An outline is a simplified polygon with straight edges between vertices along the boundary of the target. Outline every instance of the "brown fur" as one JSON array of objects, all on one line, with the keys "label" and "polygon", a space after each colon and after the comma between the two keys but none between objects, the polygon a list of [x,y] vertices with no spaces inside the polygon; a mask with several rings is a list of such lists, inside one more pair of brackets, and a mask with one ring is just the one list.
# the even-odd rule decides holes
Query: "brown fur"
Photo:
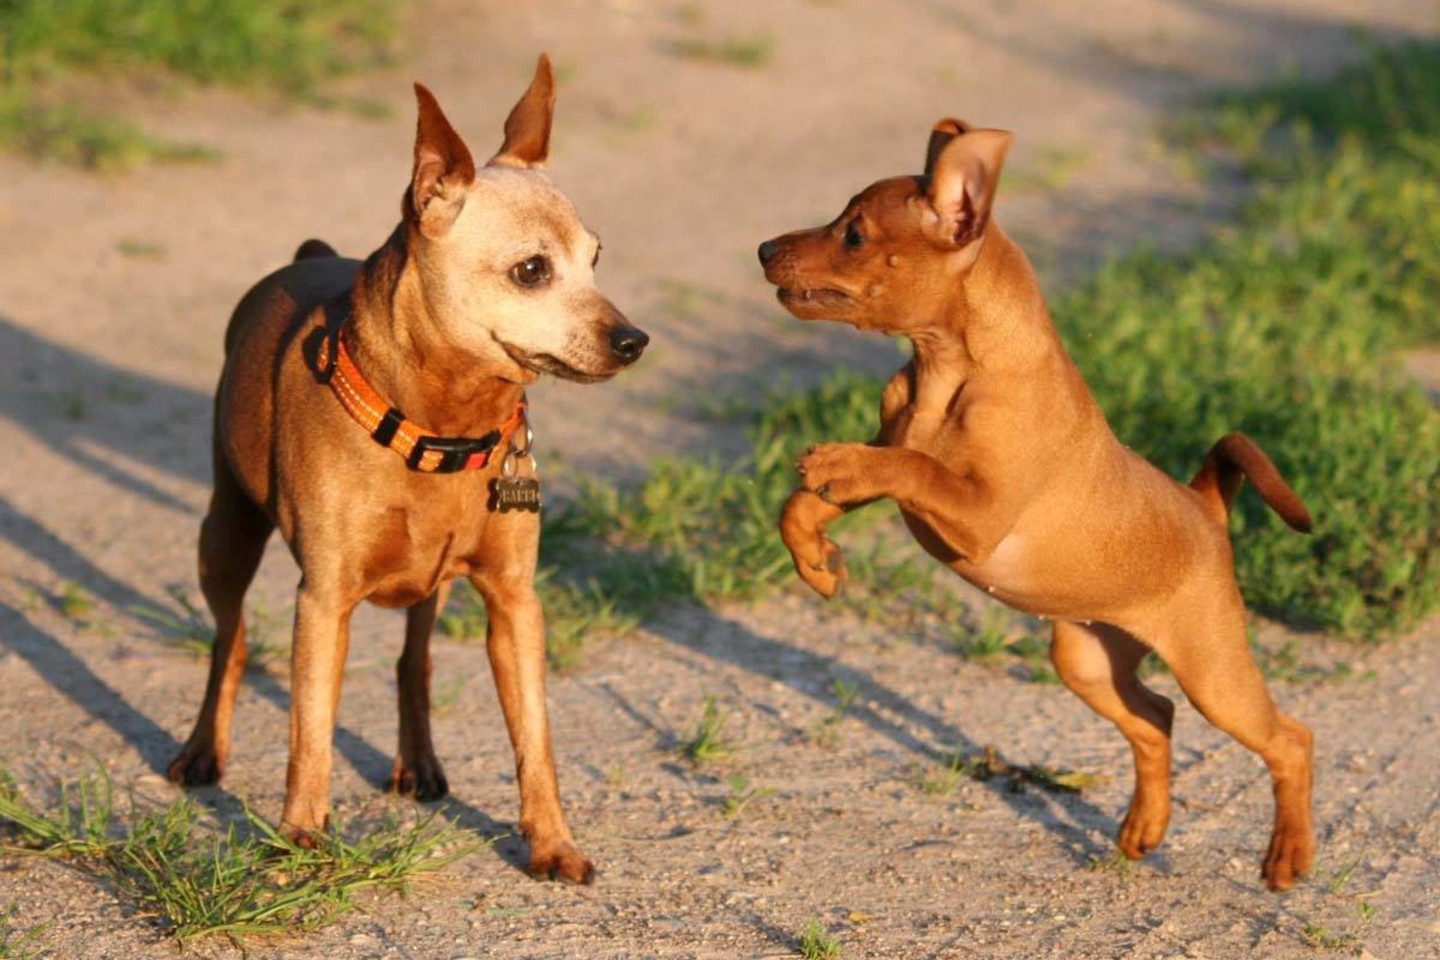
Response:
[{"label": "brown fur", "polygon": [[[448,788],[429,730],[430,632],[453,577],[470,578],[488,607],[488,655],[517,763],[523,833],[529,838],[533,872],[588,882],[594,868],[574,843],[562,811],[546,713],[544,621],[533,585],[540,527],[537,514],[490,512],[486,488],[504,460],[499,450],[484,471],[419,474],[352,420],[316,371],[325,367],[326,338],[342,325],[356,363],[379,394],[427,431],[444,436],[482,436],[506,420],[540,371],[586,380],[604,379],[638,357],[646,339],[594,287],[593,266],[599,243],[543,174],[554,96],[549,61],[542,56],[534,80],[506,123],[506,140],[493,162],[480,170],[428,91],[417,84],[419,112],[414,167],[399,228],[364,263],[339,257],[321,240],[302,243],[295,262],[262,280],[240,301],[226,335],[227,354],[216,397],[214,492],[200,539],[200,583],[218,626],[209,682],[195,731],[168,772],[187,784],[215,782],[227,763],[234,703],[247,655],[241,604],[271,531],[278,527],[301,567],[292,656],[291,752],[282,825],[302,842],[327,825],[333,736],[352,610],[362,601],[407,609],[404,649],[399,661],[400,742],[390,786],[424,800],[443,796]],[[525,289],[510,275],[518,261],[543,254],[554,276]]]},{"label": "brown fur", "polygon": [[1134,797],[1118,838],[1125,855],[1137,858],[1160,844],[1169,820],[1171,702],[1142,685],[1135,672],[1147,649],[1161,654],[1201,714],[1263,757],[1272,774],[1277,816],[1262,874],[1273,889],[1287,888],[1312,865],[1311,734],[1305,726],[1276,710],[1248,648],[1244,610],[1233,572],[1226,512],[1244,473],[1292,527],[1309,530],[1306,510],[1259,448],[1236,433],[1218,442],[1190,487],[1175,482],[1117,441],[1057,335],[1029,261],[989,214],[1011,134],[945,119],[931,133],[924,176],[880,180],[852,200],[836,222],[762,244],[759,257],[783,304],[802,319],[833,319],[911,339],[915,358],[893,377],[881,397],[882,431],[872,444],[821,444],[798,462],[802,484],[785,505],[779,527],[802,579],[824,596],[834,596],[846,576],[838,547],[825,536],[825,526],[847,510],[885,498],[896,500],[910,530],[928,553],[1008,605],[1054,620],[1053,660],[1064,683],[1126,735],[1134,751],[1137,775]]}]

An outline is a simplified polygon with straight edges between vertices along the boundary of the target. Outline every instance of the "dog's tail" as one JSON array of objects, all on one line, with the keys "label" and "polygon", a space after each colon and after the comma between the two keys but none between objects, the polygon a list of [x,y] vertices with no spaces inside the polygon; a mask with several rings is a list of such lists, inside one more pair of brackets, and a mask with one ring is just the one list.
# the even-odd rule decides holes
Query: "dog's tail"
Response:
[{"label": "dog's tail", "polygon": [[294,261],[298,261],[315,258],[330,257],[339,257],[338,252],[327,243],[319,239],[311,238],[301,243],[294,256]]},{"label": "dog's tail", "polygon": [[1226,526],[1230,507],[1244,478],[1249,478],[1266,504],[1278,514],[1291,529],[1304,533],[1311,532],[1312,521],[1307,509],[1265,453],[1252,440],[1236,431],[1221,438],[1209,451],[1201,468],[1189,485],[1202,496],[1214,517],[1222,526]]}]

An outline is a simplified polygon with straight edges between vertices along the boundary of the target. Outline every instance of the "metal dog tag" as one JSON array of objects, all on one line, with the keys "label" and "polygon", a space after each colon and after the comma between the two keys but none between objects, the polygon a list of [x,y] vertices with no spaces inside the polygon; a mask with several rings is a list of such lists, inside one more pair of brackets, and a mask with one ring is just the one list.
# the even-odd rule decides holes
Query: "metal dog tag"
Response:
[{"label": "metal dog tag", "polygon": [[[517,450],[512,447],[508,450],[502,463],[501,475],[492,480],[490,510],[499,512],[525,511],[538,513],[542,504],[538,474],[538,466],[532,453],[533,436],[527,424],[523,448]],[[530,476],[517,476],[517,467],[521,458],[529,462]]]},{"label": "metal dog tag", "polygon": [[502,476],[492,480],[493,509],[503,513],[513,510],[538,512],[541,506],[540,485],[538,479],[531,477],[510,477]]}]

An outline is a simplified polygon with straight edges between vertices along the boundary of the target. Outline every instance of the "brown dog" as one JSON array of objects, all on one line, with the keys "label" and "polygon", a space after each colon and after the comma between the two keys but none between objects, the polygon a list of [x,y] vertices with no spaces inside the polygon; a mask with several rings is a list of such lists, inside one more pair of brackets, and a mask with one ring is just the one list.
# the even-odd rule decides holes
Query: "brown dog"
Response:
[{"label": "brown dog", "polygon": [[468,576],[487,604],[489,659],[515,754],[521,798],[521,828],[530,842],[532,872],[588,882],[593,866],[575,845],[560,804],[546,712],[544,622],[533,584],[539,537],[538,496],[525,421],[524,390],[542,371],[581,382],[603,380],[638,358],[648,340],[594,286],[599,242],[544,173],[554,101],[551,65],[542,55],[534,79],[505,124],[504,145],[481,170],[426,88],[416,84],[419,116],[413,171],[397,229],[362,265],[313,240],[301,246],[296,262],[263,279],[240,301],[226,334],[227,355],[216,398],[214,493],[200,537],[200,578],[218,628],[207,690],[196,728],[168,774],[184,784],[213,783],[224,773],[234,704],[247,653],[241,603],[271,531],[278,526],[301,568],[293,643],[290,754],[282,826],[302,843],[327,824],[333,737],[352,610],[363,600],[407,609],[405,644],[399,663],[400,742],[390,787],[425,800],[448,792],[429,732],[430,632],[453,577]]},{"label": "brown dog", "polygon": [[1151,648],[1169,664],[1187,696],[1208,720],[1263,757],[1272,774],[1277,817],[1262,874],[1272,889],[1284,889],[1309,870],[1313,853],[1311,806],[1312,735],[1304,725],[1276,711],[1248,648],[1243,603],[1234,579],[1227,512],[1244,474],[1292,528],[1309,530],[1307,511],[1258,447],[1236,433],[1217,442],[1189,487],[1176,483],[1117,441],[1059,339],[1028,260],[989,215],[1011,134],[945,119],[932,132],[924,175],[883,180],[864,190],[831,225],[762,243],[758,254],[782,304],[801,319],[831,319],[910,338],[915,355],[882,392],[880,437],[870,444],[829,444],[812,448],[797,464],[802,483],[785,504],[779,527],[803,581],[830,598],[845,578],[839,550],[825,535],[825,526],[845,511],[886,497],[896,501],[912,534],[931,555],[1008,605],[1054,620],[1052,659],[1064,683],[1123,732],[1134,750],[1137,774],[1134,798],[1118,835],[1122,852],[1135,859],[1159,845],[1169,823],[1172,703],[1138,681],[1135,668]]}]

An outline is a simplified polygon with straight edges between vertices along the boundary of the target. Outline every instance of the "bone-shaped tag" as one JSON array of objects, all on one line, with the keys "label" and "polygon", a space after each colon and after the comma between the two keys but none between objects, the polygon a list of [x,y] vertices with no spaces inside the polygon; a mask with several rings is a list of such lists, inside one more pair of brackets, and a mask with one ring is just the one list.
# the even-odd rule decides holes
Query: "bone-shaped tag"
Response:
[{"label": "bone-shaped tag", "polygon": [[512,510],[538,512],[541,507],[540,482],[534,477],[502,477],[495,478],[492,482],[492,510],[504,513]]}]

